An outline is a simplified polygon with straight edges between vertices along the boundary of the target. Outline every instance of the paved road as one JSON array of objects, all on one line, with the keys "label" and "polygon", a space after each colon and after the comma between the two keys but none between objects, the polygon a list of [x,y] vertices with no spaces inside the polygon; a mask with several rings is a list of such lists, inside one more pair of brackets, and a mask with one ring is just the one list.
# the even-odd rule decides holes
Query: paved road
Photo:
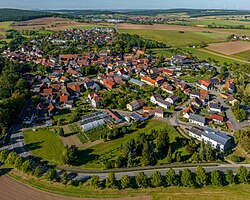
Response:
[{"label": "paved road", "polygon": [[[154,169],[137,171],[127,172],[117,172],[115,173],[116,177],[116,179],[121,179],[124,174],[125,176],[125,174],[132,177],[137,175],[140,172],[144,172],[149,178],[153,172],[158,171],[163,175],[167,174],[165,173],[171,168],[165,168],[163,169]],[[237,170],[240,165],[233,165],[229,164],[227,165],[223,165],[211,167],[202,167],[208,172],[210,172],[214,170],[220,170],[218,171],[226,172],[226,170],[231,170],[235,173],[237,173]],[[84,179],[88,179],[94,175],[98,175],[99,176],[101,180],[103,180],[108,177],[108,173],[78,173],[75,178],[75,179],[79,180]],[[176,172],[177,173],[181,172],[186,167],[182,167],[178,168],[173,168]],[[189,169],[193,172],[195,171],[196,167],[188,167],[188,169]],[[250,164],[249,165],[245,165],[249,171],[250,169]]]}]

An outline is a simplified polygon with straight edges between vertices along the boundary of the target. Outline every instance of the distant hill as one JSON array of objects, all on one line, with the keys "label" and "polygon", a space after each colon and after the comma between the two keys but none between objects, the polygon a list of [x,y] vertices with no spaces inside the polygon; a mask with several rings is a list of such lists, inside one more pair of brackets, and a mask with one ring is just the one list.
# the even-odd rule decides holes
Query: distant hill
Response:
[{"label": "distant hill", "polygon": [[150,9],[152,10],[144,9],[139,9],[141,10],[133,9],[129,9],[125,10],[52,10],[52,12],[55,12],[67,15],[76,16],[80,16],[78,15],[84,16],[88,15],[113,14],[135,15],[141,16],[139,15],[154,16],[161,14],[162,14],[185,13],[191,17],[213,16],[230,15],[243,15],[250,14],[250,11],[242,10],[229,10],[209,9],[210,10],[204,9]]},{"label": "distant hill", "polygon": [[0,21],[20,21],[34,19],[44,17],[49,17],[55,15],[55,14],[49,12],[35,11],[28,10],[14,9],[2,8],[4,9],[0,9]]}]

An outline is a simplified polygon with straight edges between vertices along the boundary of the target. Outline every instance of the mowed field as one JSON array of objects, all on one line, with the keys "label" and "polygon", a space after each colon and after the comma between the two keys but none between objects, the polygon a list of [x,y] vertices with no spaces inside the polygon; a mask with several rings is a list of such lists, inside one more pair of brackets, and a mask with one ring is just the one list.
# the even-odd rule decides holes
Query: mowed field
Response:
[{"label": "mowed field", "polygon": [[218,52],[225,55],[230,55],[235,54],[246,51],[250,50],[250,42],[238,41],[233,41],[231,42],[226,42],[222,43],[210,44],[208,45],[207,49],[217,52]]},{"label": "mowed field", "polygon": [[62,164],[62,153],[65,148],[62,142],[59,137],[59,134],[51,129],[46,128],[44,129],[37,129],[37,131],[29,130],[27,130],[23,132],[25,140],[25,147],[29,150],[35,155],[41,158],[50,162],[54,162],[56,164]]},{"label": "mowed field", "polygon": [[178,31],[173,30],[169,30],[143,29],[121,29],[120,27],[119,32],[122,33],[136,34],[147,39],[150,39],[165,43],[172,46],[183,47],[185,47],[191,45],[197,45],[202,41],[209,43],[220,42],[225,41],[228,35],[228,34],[219,33],[215,33],[195,32],[187,32],[181,33]]},{"label": "mowed field", "polygon": [[16,30],[39,30],[43,29],[47,30],[54,31],[64,30],[70,28],[78,28],[82,29],[86,28],[86,29],[94,27],[105,27],[105,25],[83,23],[78,22],[70,19],[63,18],[45,17],[47,18],[42,18],[30,20],[25,21],[16,23],[12,27]]}]

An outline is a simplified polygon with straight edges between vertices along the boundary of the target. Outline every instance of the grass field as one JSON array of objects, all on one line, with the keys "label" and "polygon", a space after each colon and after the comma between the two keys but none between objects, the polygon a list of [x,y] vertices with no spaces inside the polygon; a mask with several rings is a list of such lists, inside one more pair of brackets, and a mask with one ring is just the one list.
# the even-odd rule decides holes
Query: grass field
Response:
[{"label": "grass field", "polygon": [[192,32],[179,33],[179,31],[161,30],[149,30],[137,29],[139,30],[133,29],[119,29],[119,32],[122,33],[137,34],[147,39],[157,40],[155,41],[163,42],[172,46],[182,47],[186,47],[186,46],[199,44],[202,40],[203,41],[207,43],[212,43],[222,41],[224,41],[228,35],[226,34],[212,33]]},{"label": "grass field", "polygon": [[[169,137],[171,142],[174,142],[179,135],[172,126],[169,126],[165,123],[155,120],[151,120],[146,124],[142,127],[135,131],[129,134],[124,135],[123,137],[111,141],[105,142],[99,142],[95,145],[94,145],[89,148],[79,148],[79,153],[81,164],[80,168],[103,168],[102,164],[97,160],[94,159],[97,157],[114,158],[121,153],[116,150],[123,144],[127,142],[132,138],[136,138],[139,133],[149,133],[153,129],[157,130],[161,129],[165,127],[170,131]],[[50,162],[53,162],[58,165],[63,165],[61,158],[62,153],[64,149],[64,146],[58,135],[58,133],[50,131],[47,127],[45,130],[39,129],[35,132],[31,130],[24,131],[25,143],[28,149],[35,155],[41,158]],[[69,124],[69,127],[73,132],[77,130]],[[86,142],[87,140],[85,137],[83,142]],[[80,139],[78,134],[78,138]]]},{"label": "grass field", "polygon": [[88,187],[84,184],[78,187],[76,187],[69,185],[65,186],[59,183],[50,183],[44,180],[34,178],[13,172],[9,175],[13,178],[28,185],[41,190],[52,193],[67,196],[77,197],[84,198],[112,198],[127,197],[138,196],[143,196],[141,199],[143,200],[145,196],[152,196],[154,200],[184,200],[188,199],[197,200],[203,199],[204,200],[248,200],[249,198],[250,184],[242,185],[235,185],[223,187],[208,186],[201,189],[186,188],[182,187],[157,188],[153,189],[128,189],[124,190],[102,189],[95,189]]},{"label": "grass field", "polygon": [[210,76],[205,74],[205,75],[190,76],[189,75],[183,76],[182,75],[181,79],[187,82],[195,82],[203,79],[207,79],[211,77]]},{"label": "grass field", "polygon": [[250,61],[250,50],[246,50],[248,51],[244,51],[236,54],[231,55],[231,56],[236,58],[245,60]]},{"label": "grass field", "polygon": [[45,129],[39,129],[35,132],[31,130],[27,130],[23,132],[25,140],[25,147],[35,155],[45,160],[52,162],[54,161],[55,164],[62,164],[62,158],[61,160],[62,153],[64,149],[64,145],[63,144],[59,138],[58,133],[47,128]]}]

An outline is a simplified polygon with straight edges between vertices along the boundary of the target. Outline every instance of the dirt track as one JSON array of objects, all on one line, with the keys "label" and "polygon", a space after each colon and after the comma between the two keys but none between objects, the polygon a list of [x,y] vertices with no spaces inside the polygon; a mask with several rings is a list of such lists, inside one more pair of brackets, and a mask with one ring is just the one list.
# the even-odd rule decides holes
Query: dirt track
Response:
[{"label": "dirt track", "polygon": [[[25,185],[5,175],[0,177],[0,199],[3,200],[93,200],[95,199],[85,198],[74,198],[61,196],[47,193],[36,189]],[[129,197],[129,198],[109,199],[97,199],[100,200],[151,200],[151,197]]]}]

